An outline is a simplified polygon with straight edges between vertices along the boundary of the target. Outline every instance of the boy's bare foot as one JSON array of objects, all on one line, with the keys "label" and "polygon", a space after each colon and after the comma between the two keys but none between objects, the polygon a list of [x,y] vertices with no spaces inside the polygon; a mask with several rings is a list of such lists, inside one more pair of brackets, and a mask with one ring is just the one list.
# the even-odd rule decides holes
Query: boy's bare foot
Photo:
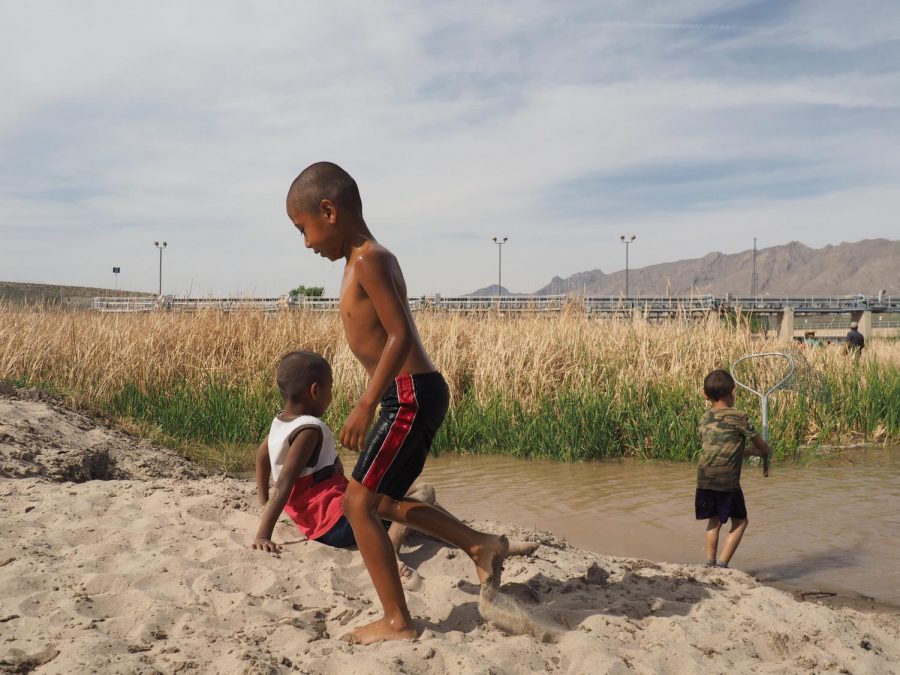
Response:
[{"label": "boy's bare foot", "polygon": [[400,576],[401,582],[406,590],[413,591],[418,590],[423,580],[416,570],[410,567],[403,562],[398,560],[398,569]]},{"label": "boy's bare foot", "polygon": [[342,640],[352,645],[367,645],[390,640],[408,640],[415,639],[418,635],[417,631],[414,626],[394,627],[386,617],[371,623],[357,628],[341,637]]},{"label": "boy's bare foot", "polygon": [[538,543],[513,540],[509,542],[508,556],[521,556],[530,555],[541,545]]},{"label": "boy's bare foot", "polygon": [[482,586],[487,585],[499,588],[503,563],[509,554],[510,544],[505,534],[498,536],[491,536],[489,543],[476,547],[472,558],[476,565],[479,580]]}]

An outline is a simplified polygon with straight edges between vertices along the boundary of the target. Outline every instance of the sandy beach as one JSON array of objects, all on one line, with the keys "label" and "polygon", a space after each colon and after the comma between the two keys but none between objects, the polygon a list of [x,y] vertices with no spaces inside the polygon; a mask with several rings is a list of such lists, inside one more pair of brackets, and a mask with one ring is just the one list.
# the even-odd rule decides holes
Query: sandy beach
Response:
[{"label": "sandy beach", "polygon": [[418,640],[361,647],[347,645],[336,638],[377,615],[377,600],[359,554],[302,540],[293,526],[283,520],[274,536],[285,548],[279,557],[248,549],[258,516],[253,484],[200,469],[169,451],[133,437],[35,393],[6,390],[0,397],[0,502],[4,514],[0,542],[0,672],[255,673],[526,673],[530,672],[625,673],[757,672],[900,673],[900,615],[896,612],[873,613],[801,601],[742,572],[610,557],[573,548],[551,534],[480,521],[476,526],[542,544],[532,557],[509,559],[503,575],[502,602],[522,607],[538,622],[552,628],[552,640],[510,634],[482,617],[474,569],[465,555],[422,536],[411,537],[401,557],[421,575],[421,585],[408,593],[410,607],[422,630]]}]

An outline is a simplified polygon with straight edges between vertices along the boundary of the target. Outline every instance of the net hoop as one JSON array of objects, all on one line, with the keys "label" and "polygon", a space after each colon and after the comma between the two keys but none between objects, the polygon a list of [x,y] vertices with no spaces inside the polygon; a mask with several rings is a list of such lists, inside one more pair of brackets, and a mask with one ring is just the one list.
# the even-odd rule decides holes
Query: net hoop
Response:
[{"label": "net hoop", "polygon": [[[770,395],[790,381],[795,371],[795,361],[789,354],[782,352],[766,352],[745,355],[731,364],[730,373],[736,384],[746,390],[756,395],[760,401],[762,416],[762,439],[768,443],[768,399]],[[756,358],[764,357],[779,357],[788,362],[788,368],[786,374],[775,384],[763,392],[757,390],[740,380],[735,373],[736,367],[741,363]],[[769,458],[767,454],[763,459],[763,475],[768,477],[769,467]]]}]

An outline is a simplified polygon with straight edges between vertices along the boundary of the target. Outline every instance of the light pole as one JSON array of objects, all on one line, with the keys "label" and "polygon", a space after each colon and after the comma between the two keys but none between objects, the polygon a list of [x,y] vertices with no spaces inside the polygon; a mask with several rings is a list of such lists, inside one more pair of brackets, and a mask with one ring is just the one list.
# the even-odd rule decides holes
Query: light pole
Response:
[{"label": "light pole", "polygon": [[620,236],[621,241],[625,244],[626,250],[625,284],[625,294],[626,300],[629,296],[629,245],[636,239],[636,235],[631,235],[628,239],[623,235]]},{"label": "light pole", "polygon": [[[508,237],[504,237],[500,238],[495,236],[491,240],[498,245],[498,299],[502,294],[502,245],[508,241]],[[498,307],[499,305],[499,299],[498,301]]]},{"label": "light pole", "polygon": [[751,285],[751,297],[758,297],[757,257],[757,239],[755,236],[753,239],[752,268]]},{"label": "light pole", "polygon": [[154,242],[155,246],[159,249],[159,292],[158,294],[161,298],[162,294],[162,255],[163,249],[167,247],[167,242],[163,241],[161,245],[158,241]]}]

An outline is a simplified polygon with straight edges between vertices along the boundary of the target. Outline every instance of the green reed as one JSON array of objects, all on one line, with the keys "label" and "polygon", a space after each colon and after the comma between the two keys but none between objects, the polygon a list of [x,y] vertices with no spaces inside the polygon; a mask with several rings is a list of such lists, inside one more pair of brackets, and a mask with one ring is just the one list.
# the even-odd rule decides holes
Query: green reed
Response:
[{"label": "green reed", "polygon": [[[570,313],[540,317],[466,316],[421,313],[415,318],[426,349],[449,382],[452,408],[435,441],[435,452],[496,453],[574,461],[630,456],[648,459],[691,461],[699,451],[696,425],[705,408],[700,388],[704,375],[714,368],[726,367],[742,354],[785,348],[782,342],[755,337],[743,318],[725,323],[715,317],[674,319],[664,322],[592,318]],[[294,349],[308,349],[325,355],[333,365],[336,399],[326,418],[336,433],[366,385],[366,375],[348,348],[338,315],[315,313],[224,313],[121,315],[18,309],[0,306],[0,378],[53,390],[73,404],[101,411],[129,428],[215,467],[239,470],[251,467],[253,450],[281,405],[272,377],[281,354]],[[802,351],[809,363],[813,385],[776,393],[771,400],[771,441],[780,459],[803,459],[811,446],[862,440],[900,440],[900,343],[875,338],[858,361],[837,348]],[[739,391],[737,404],[759,424],[759,407],[755,397]],[[775,365],[759,362],[755,374],[767,379],[776,375]]]},{"label": "green reed", "polygon": [[[460,452],[573,461],[598,460],[628,456],[651,460],[695,461],[700,449],[696,426],[706,407],[698,388],[657,383],[612,391],[566,387],[527,403],[499,392],[484,402],[466,394],[456,400],[434,442],[434,453]],[[273,415],[282,407],[279,394],[272,385],[231,383],[209,379],[199,386],[195,381],[141,389],[131,383],[95,405],[108,416],[130,421],[141,433],[178,448],[191,457],[221,469],[236,471],[252,469],[253,448],[266,434]],[[807,444],[836,443],[854,433],[868,440],[900,437],[900,370],[872,362],[851,373],[825,376],[817,392],[777,392],[770,401],[770,439],[776,459],[801,460]],[[351,400],[338,396],[325,416],[336,435],[351,408]],[[736,406],[746,411],[758,427],[760,414],[756,397],[739,393]]]}]

